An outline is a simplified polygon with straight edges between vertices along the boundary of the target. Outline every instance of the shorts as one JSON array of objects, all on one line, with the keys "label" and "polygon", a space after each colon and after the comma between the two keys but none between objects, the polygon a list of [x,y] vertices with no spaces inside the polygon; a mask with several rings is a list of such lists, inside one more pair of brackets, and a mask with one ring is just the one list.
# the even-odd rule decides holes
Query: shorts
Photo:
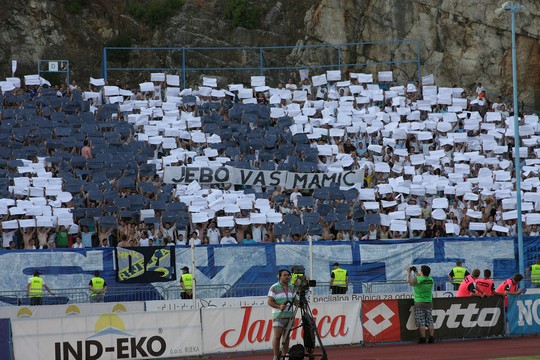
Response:
[{"label": "shorts", "polygon": [[293,319],[289,318],[275,318],[277,319],[273,319],[273,328],[282,328],[286,329],[291,321]]},{"label": "shorts", "polygon": [[417,327],[428,326],[433,326],[432,306],[428,306],[427,302],[426,304],[415,304],[414,308],[415,312],[415,319],[416,325]]}]

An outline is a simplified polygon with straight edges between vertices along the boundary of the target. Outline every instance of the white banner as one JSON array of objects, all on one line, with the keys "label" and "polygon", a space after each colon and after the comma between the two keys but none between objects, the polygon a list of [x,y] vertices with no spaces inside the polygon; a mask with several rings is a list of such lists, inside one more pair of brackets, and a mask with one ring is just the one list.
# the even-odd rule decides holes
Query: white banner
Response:
[{"label": "white banner", "polygon": [[257,297],[224,298],[197,298],[195,305],[193,300],[183,300],[179,299],[175,300],[164,300],[146,301],[145,304],[146,311],[176,311],[191,310],[203,308],[226,308],[248,306],[262,306],[267,304],[267,296],[261,296]]},{"label": "white banner", "polygon": [[88,359],[97,360],[112,359],[158,359],[185,356],[195,357],[202,354],[202,343],[199,311],[184,311],[186,312],[164,313],[159,312],[130,314],[118,313],[111,313],[98,316],[84,316],[62,317],[43,319],[12,319],[13,346],[15,358],[20,359],[49,360]]},{"label": "white banner", "polygon": [[288,189],[292,189],[296,187],[303,189],[311,189],[330,186],[334,183],[340,186],[347,186],[351,187],[359,183],[363,183],[364,174],[363,170],[351,171],[345,171],[337,173],[300,173],[285,171],[268,171],[253,169],[241,169],[227,166],[214,168],[204,167],[166,166],[164,169],[164,182],[174,184],[182,183],[188,184],[195,180],[200,184],[229,183],[240,185],[252,185],[271,186],[284,185]]},{"label": "white banner", "polygon": [[128,313],[135,312],[144,312],[144,302],[128,302],[120,303],[113,302],[109,303],[93,303],[71,304],[55,305],[33,306],[18,306],[0,307],[0,318],[8,318],[12,319],[21,318],[44,318],[68,316],[81,315],[97,315],[120,312]]},{"label": "white banner", "polygon": [[[271,349],[271,343],[273,335],[271,315],[271,308],[267,306],[260,306],[254,307],[249,306],[240,308],[227,310],[206,308],[202,310],[202,325],[205,330],[205,339],[203,353],[209,353],[238,352]],[[323,345],[340,345],[358,343],[362,341],[362,331],[360,319],[360,302],[354,303],[339,302],[321,304],[311,307]],[[291,346],[302,341],[301,328],[291,331]],[[299,311],[296,321],[296,325],[300,324]]]}]

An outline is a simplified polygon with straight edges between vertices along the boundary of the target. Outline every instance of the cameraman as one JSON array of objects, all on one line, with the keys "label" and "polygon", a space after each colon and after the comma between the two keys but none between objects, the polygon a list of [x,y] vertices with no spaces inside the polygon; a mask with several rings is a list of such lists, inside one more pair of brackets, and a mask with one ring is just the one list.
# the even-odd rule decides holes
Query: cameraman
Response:
[{"label": "cameraman", "polygon": [[[278,277],[279,281],[270,287],[268,295],[268,305],[272,307],[272,313],[274,336],[272,343],[274,358],[274,360],[277,360],[281,357],[279,352],[281,339],[286,335],[286,331],[291,321],[294,321],[293,316],[292,306],[295,296],[295,290],[294,285],[290,285],[291,273],[288,269],[283,269],[278,271]],[[282,356],[285,356],[288,351],[289,344],[289,340],[287,337],[283,342]]]},{"label": "cameraman", "polygon": [[[434,283],[434,279],[430,276],[430,266],[422,265],[419,273],[415,266],[407,267],[407,273],[406,280],[413,287],[414,295],[414,305],[416,325],[418,328],[420,336],[418,343],[426,343],[426,326],[429,330],[429,336],[428,343],[434,343],[434,325],[432,313],[433,305],[432,298],[432,294]],[[411,273],[414,273],[415,277],[411,277]]]}]

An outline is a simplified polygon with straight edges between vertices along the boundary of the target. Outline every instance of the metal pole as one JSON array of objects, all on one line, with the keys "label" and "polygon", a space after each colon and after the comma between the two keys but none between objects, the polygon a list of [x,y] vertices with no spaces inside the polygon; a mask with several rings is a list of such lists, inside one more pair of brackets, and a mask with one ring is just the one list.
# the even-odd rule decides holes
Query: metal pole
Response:
[{"label": "metal pole", "polygon": [[520,6],[512,2],[511,9],[512,48],[512,65],[513,87],[514,119],[514,134],[515,144],[514,151],[516,179],[517,220],[518,253],[519,272],[524,275],[524,252],[523,239],[522,220],[521,187],[521,170],[519,150],[520,146],[519,121],[519,113],[517,82],[517,70],[516,47],[515,22],[515,16],[516,6]]},{"label": "metal pole", "polygon": [[[418,40],[416,40],[417,50],[417,64],[418,78],[418,82],[419,86],[422,86],[421,81],[421,77],[420,60],[420,41]],[[420,89],[417,90],[421,91]]]},{"label": "metal pole", "polygon": [[[309,268],[310,266],[309,278],[310,280],[314,280],[313,275],[313,245],[312,236],[310,235],[308,236],[309,244]],[[314,293],[314,289],[312,286],[310,289],[310,293],[313,297]]]},{"label": "metal pole", "polygon": [[184,89],[187,89],[186,78],[186,49],[184,48],[182,48],[182,85]]},{"label": "metal pole", "polygon": [[107,80],[107,50],[106,46],[103,50],[102,68],[102,76],[104,79],[106,83]]},{"label": "metal pole", "polygon": [[196,298],[196,285],[195,272],[196,268],[195,255],[195,246],[194,241],[190,241],[191,243],[192,263],[191,269],[192,279],[192,296],[194,309],[198,308],[197,307]]},{"label": "metal pole", "polygon": [[263,49],[261,46],[259,49],[259,62],[260,72],[260,76],[263,76],[264,74],[263,67],[264,69],[264,62]]},{"label": "metal pole", "polygon": [[309,274],[310,279],[313,279],[313,245],[312,236],[310,235],[308,236],[309,242],[309,258],[310,276]]}]

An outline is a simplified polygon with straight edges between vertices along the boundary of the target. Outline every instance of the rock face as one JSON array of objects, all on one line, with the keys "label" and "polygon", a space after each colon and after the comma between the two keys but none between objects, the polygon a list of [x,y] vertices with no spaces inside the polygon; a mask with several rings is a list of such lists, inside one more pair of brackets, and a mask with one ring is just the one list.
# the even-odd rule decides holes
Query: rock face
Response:
[{"label": "rock face", "polygon": [[[269,2],[258,0],[250,1],[263,9],[255,29],[234,28],[224,16],[225,0],[185,0],[185,4],[166,24],[156,28],[147,26],[128,15],[125,1],[116,0],[14,1],[6,2],[0,14],[0,73],[9,77],[11,59],[17,59],[19,64],[18,74],[36,73],[39,59],[68,59],[71,65],[71,77],[84,84],[90,76],[101,76],[103,45],[118,43],[119,37],[137,47],[256,47],[239,51],[225,50],[186,50],[185,67],[199,69],[186,72],[187,83],[195,81],[203,74],[220,76],[230,81],[246,81],[250,75],[259,74],[258,67],[296,66],[291,70],[282,69],[263,72],[275,82],[299,77],[297,69],[308,65],[313,66],[347,64],[345,71],[370,72],[392,69],[397,81],[414,81],[418,79],[417,55],[420,57],[420,76],[434,74],[437,84],[445,87],[457,84],[471,88],[477,82],[482,82],[491,98],[500,94],[510,101],[512,94],[511,20],[509,10],[499,16],[495,14],[498,4],[466,0],[396,0],[378,1],[356,0],[284,0]],[[519,99],[532,108],[540,109],[540,3],[536,1],[522,1],[527,10],[516,14],[516,27]],[[110,58],[107,67],[149,67],[182,69],[182,51],[130,51],[129,60]],[[118,78],[135,83],[140,79],[147,79],[150,71],[108,72],[109,78]],[[344,47],[291,48],[295,45],[362,43],[368,44]],[[81,5],[77,15],[67,12],[66,3],[76,3]],[[247,70],[214,71],[207,68],[251,68]],[[323,72],[332,67],[311,69],[312,74]],[[259,50],[260,46],[287,47]],[[397,42],[379,44],[390,39]]]}]

